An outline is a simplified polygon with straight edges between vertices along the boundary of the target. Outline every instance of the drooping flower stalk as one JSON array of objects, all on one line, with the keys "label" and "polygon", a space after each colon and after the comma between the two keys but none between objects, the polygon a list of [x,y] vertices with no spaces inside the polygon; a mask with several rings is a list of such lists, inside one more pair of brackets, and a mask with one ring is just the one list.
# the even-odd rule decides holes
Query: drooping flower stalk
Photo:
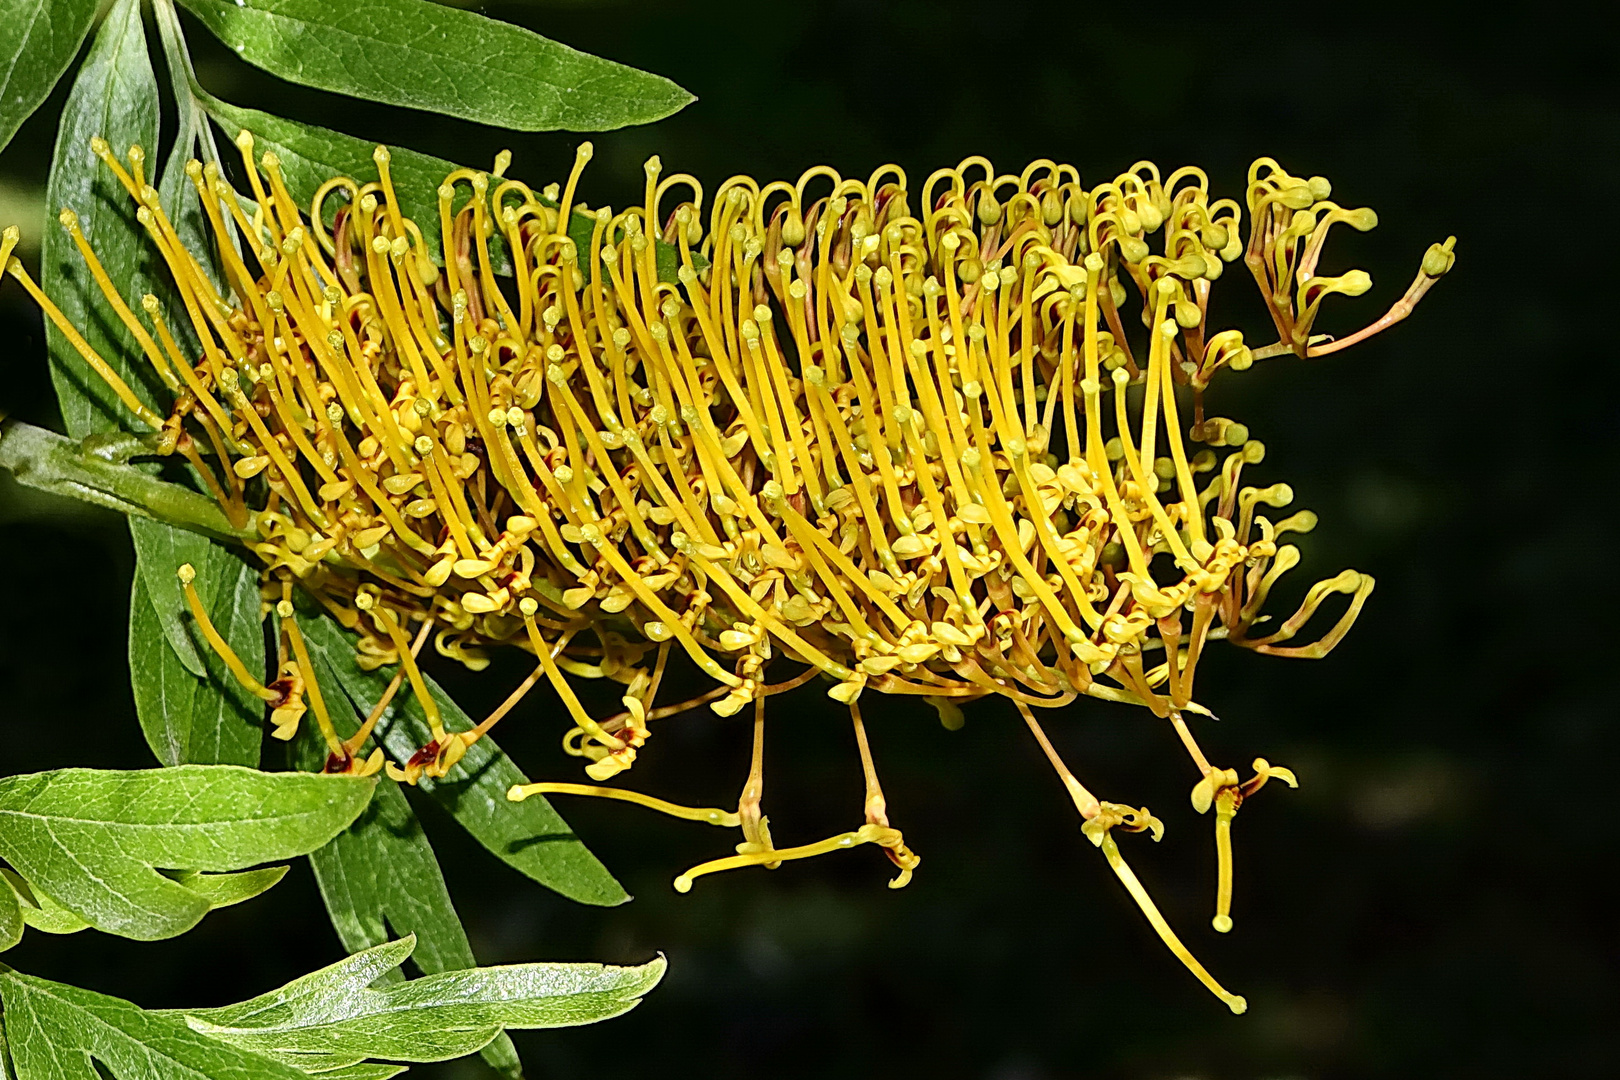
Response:
[{"label": "drooping flower stalk", "polygon": [[[142,298],[143,325],[64,213],[97,284],[176,400],[167,419],[148,412],[4,249],[0,258],[166,453],[184,453],[263,563],[281,621],[278,679],[268,687],[230,665],[275,711],[275,735],[290,739],[309,700],[330,747],[329,770],[372,771],[381,757],[359,758],[380,707],[350,741],[337,739],[291,611],[294,583],[356,634],[362,664],[399,666],[426,714],[433,739],[390,775],[439,777],[543,680],[571,718],[564,744],[595,784],[540,783],[510,793],[596,794],[743,831],[737,854],[695,866],[676,880],[875,843],[898,865],[903,886],[919,862],[890,823],[858,702],[866,691],[924,696],[956,727],[962,701],[1010,697],[1071,793],[1086,830],[1174,953],[1236,1012],[1244,1008],[1189,955],[1119,855],[1110,830],[1162,829],[1151,815],[1097,799],[1068,770],[1032,713],[1086,696],[1145,707],[1168,723],[1199,771],[1194,807],[1215,810],[1220,873],[1215,928],[1230,928],[1232,815],[1268,776],[1295,777],[1256,759],[1254,780],[1211,766],[1187,725],[1201,651],[1215,637],[1273,656],[1321,657],[1349,631],[1374,583],[1353,570],[1313,586],[1294,615],[1264,633],[1263,601],[1299,555],[1281,537],[1316,526],[1309,510],[1271,520],[1293,491],[1241,482],[1266,453],[1244,424],[1205,412],[1211,378],[1278,354],[1324,355],[1401,319],[1451,264],[1451,241],[1430,248],[1415,283],[1383,319],[1345,340],[1313,333],[1324,297],[1367,290],[1365,273],[1315,274],[1330,227],[1372,228],[1372,212],[1338,208],[1324,179],[1292,177],[1267,158],[1251,169],[1245,205],[1211,197],[1200,169],[1161,174],[1147,161],[1088,191],[1073,168],[1045,161],[999,176],[982,157],[934,173],[916,194],[893,165],[862,182],[818,166],[794,183],[728,179],[707,208],[701,183],[648,162],[642,206],[591,210],[578,200],[587,142],[564,186],[537,192],[503,172],[454,171],[437,193],[442,258],[399,208],[382,147],[375,183],[333,177],[304,212],[246,131],[238,140],[253,201],[245,204],[212,164],[187,171],[216,236],[229,294],[219,295],[141,177],[138,148],[127,170],[98,139],[94,148],[140,206],[137,215],[174,277],[180,310]],[[850,713],[867,788],[861,827],[817,842],[777,848],[762,810],[765,700],[821,674]],[[754,759],[736,811],[688,808],[604,784],[632,766],[659,721],[702,705],[728,717],[754,703]],[[493,714],[469,731],[446,730],[414,657],[430,635],[438,652],[479,669],[496,643],[533,652],[537,667]],[[1262,289],[1279,341],[1259,348],[1209,322],[1211,287],[1240,255]],[[681,654],[717,685],[689,701],[654,705],[669,662]],[[623,712],[594,719],[571,688],[570,677],[621,682]],[[1314,645],[1287,645],[1334,595],[1349,601]],[[186,596],[206,638],[229,658],[187,579]],[[168,319],[178,320],[200,347],[182,350]],[[501,244],[514,276],[496,280]]]}]

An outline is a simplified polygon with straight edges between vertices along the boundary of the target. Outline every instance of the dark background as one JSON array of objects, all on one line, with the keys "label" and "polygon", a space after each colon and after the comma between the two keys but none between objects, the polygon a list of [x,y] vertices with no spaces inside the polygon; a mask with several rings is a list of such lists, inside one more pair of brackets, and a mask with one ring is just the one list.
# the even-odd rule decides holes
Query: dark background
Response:
[{"label": "dark background", "polygon": [[[1038,156],[1076,163],[1088,187],[1142,159],[1206,167],[1217,194],[1241,197],[1244,169],[1259,154],[1333,181],[1336,200],[1377,208],[1382,226],[1367,237],[1335,232],[1328,269],[1365,266],[1377,282],[1369,297],[1332,302],[1325,329],[1353,330],[1400,295],[1428,243],[1456,233],[1458,264],[1409,321],[1374,341],[1323,361],[1271,360],[1217,388],[1218,411],[1243,418],[1272,451],[1258,477],[1287,480],[1322,519],[1276,608],[1289,608],[1310,581],[1353,565],[1380,581],[1360,624],[1330,659],[1308,664],[1215,649],[1199,693],[1225,719],[1203,738],[1217,761],[1244,766],[1256,753],[1297,769],[1301,791],[1270,790],[1240,815],[1235,933],[1208,930],[1214,871],[1209,821],[1187,807],[1194,774],[1168,730],[1140,711],[1083,701],[1048,725],[1061,749],[1103,797],[1153,806],[1170,828],[1161,846],[1131,837],[1122,846],[1194,951],[1252,1007],[1233,1018],[1165,952],[1078,829],[1071,805],[1009,708],[981,703],[953,735],[923,706],[873,699],[866,710],[893,817],[924,861],[911,888],[887,891],[888,864],[872,849],[705,879],[683,898],[668,883],[683,867],[728,852],[731,836],[617,804],[566,802],[568,819],[638,899],[616,910],[575,907],[519,877],[469,841],[438,809],[418,799],[482,961],[670,959],[669,977],[638,1010],[605,1026],[516,1036],[536,1078],[928,1075],[941,1078],[1615,1076],[1620,1005],[1613,860],[1616,437],[1612,212],[1620,130],[1610,28],[1555,3],[1501,11],[1419,4],[1249,5],[1240,17],[1187,5],[888,2],[604,2],[492,4],[486,10],[582,48],[673,77],[701,100],[658,126],[601,135],[583,187],[591,204],[636,202],[648,153],[713,185],[735,172],[787,178],[823,160],[852,175],[898,160],[918,185],[931,169],[979,152],[1012,171]],[[5,770],[150,764],[133,716],[124,656],[132,554],[121,519],[18,490],[0,478],[0,708]],[[154,1006],[219,1003],[259,992],[340,955],[305,866],[270,893],[166,944],[31,934],[7,962]],[[514,174],[539,184],[565,176],[577,136],[519,136],[292,88],[234,60],[187,19],[202,82],[228,99],[478,165],[511,146]],[[766,802],[779,843],[801,842],[857,825],[862,785],[846,719],[814,689],[773,711]],[[660,727],[633,776],[636,788],[704,806],[733,800],[746,770],[747,723],[704,716]],[[38,315],[7,285],[0,407],[33,422],[54,423]],[[64,85],[0,160],[8,210],[36,215]],[[502,724],[501,741],[534,776],[576,779],[542,703]],[[1263,316],[1239,265],[1218,288],[1222,316],[1263,341]],[[515,666],[448,680],[474,715],[506,694]]]}]

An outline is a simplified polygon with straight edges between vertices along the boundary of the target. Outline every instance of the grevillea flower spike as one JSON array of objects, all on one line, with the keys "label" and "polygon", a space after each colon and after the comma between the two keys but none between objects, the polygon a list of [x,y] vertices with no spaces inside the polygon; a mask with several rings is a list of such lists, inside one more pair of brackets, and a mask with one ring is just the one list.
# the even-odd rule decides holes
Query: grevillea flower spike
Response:
[{"label": "grevillea flower spike", "polygon": [[[917,193],[893,165],[861,181],[820,166],[791,183],[728,179],[708,202],[698,180],[647,162],[644,204],[617,212],[578,201],[586,142],[566,183],[537,192],[503,172],[453,171],[437,193],[443,259],[399,208],[382,147],[374,183],[333,177],[302,212],[271,153],[256,159],[248,132],[238,138],[251,205],[210,164],[187,171],[215,235],[228,289],[219,293],[165,215],[135,147],[124,164],[98,139],[93,148],[138,204],[137,216],[175,280],[179,309],[123,300],[67,212],[62,215],[100,289],[175,399],[167,418],[146,408],[5,251],[0,259],[151,436],[155,453],[184,455],[234,522],[250,529],[280,633],[277,677],[266,686],[228,650],[182,572],[199,629],[244,685],[272,705],[275,735],[292,738],[308,705],[329,747],[329,771],[375,771],[383,757],[363,752],[382,705],[349,740],[338,739],[292,612],[295,585],[357,634],[361,663],[398,666],[388,697],[410,682],[433,736],[390,776],[439,777],[543,680],[571,719],[563,744],[593,781],[531,784],[510,792],[605,796],[742,832],[735,853],[682,872],[678,890],[706,874],[876,844],[908,882],[919,861],[890,820],[860,706],[866,691],[923,696],[953,728],[966,700],[1009,697],[1072,797],[1085,830],[1169,947],[1234,1012],[1245,1008],[1188,953],[1121,856],[1114,833],[1163,830],[1149,813],[1098,799],[1068,769],[1035,716],[1084,696],[1149,709],[1185,747],[1196,769],[1195,808],[1215,811],[1219,880],[1215,928],[1230,929],[1232,816],[1269,778],[1296,779],[1258,759],[1251,781],[1211,764],[1193,737],[1194,678],[1205,645],[1216,637],[1273,656],[1322,657],[1347,633],[1374,585],[1352,570],[1311,587],[1297,612],[1276,625],[1260,609],[1299,553],[1282,538],[1316,526],[1309,510],[1272,518],[1294,498],[1287,484],[1245,485],[1266,451],[1243,424],[1205,410],[1212,377],[1274,355],[1323,356],[1401,319],[1452,263],[1451,240],[1431,248],[1411,289],[1378,323],[1338,341],[1313,332],[1326,297],[1366,291],[1366,274],[1317,275],[1331,227],[1372,228],[1373,213],[1334,205],[1325,179],[1293,177],[1267,158],[1251,169],[1246,203],[1211,198],[1202,171],[1140,164],[1087,190],[1074,168],[1039,160],[1015,176],[978,157],[932,174]],[[767,700],[820,676],[849,716],[866,788],[859,826],[821,841],[778,847],[763,808]],[[726,717],[752,706],[753,759],[735,810],[689,808],[615,786],[662,722],[703,705]],[[534,671],[476,728],[447,731],[416,661],[430,636],[437,652],[477,669],[500,643],[533,653]],[[1210,320],[1211,287],[1240,256],[1261,287],[1279,339],[1259,348]],[[688,701],[655,702],[672,659],[684,655],[715,687]],[[609,678],[623,685],[622,712],[593,718],[571,688],[574,678]],[[1313,645],[1291,642],[1334,596],[1348,601]]]}]

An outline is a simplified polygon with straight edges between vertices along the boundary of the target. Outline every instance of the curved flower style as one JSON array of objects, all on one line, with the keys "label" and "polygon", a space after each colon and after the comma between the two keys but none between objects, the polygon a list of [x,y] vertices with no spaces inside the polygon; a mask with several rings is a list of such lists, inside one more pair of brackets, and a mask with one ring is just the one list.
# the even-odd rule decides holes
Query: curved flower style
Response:
[{"label": "curved flower style", "polygon": [[[358,758],[380,710],[347,742],[336,737],[291,609],[295,584],[357,633],[364,663],[399,666],[425,710],[434,738],[391,776],[439,776],[544,678],[573,722],[564,742],[596,784],[540,783],[512,791],[602,795],[742,831],[737,851],[677,877],[682,892],[703,874],[875,843],[908,881],[919,860],[890,822],[860,713],[865,692],[923,695],[955,727],[963,700],[1010,697],[1070,793],[1086,829],[1169,946],[1234,1012],[1244,1010],[1183,948],[1120,856],[1111,831],[1163,828],[1149,813],[1098,800],[1061,761],[1034,714],[1086,696],[1145,707],[1174,730],[1199,771],[1195,808],[1216,807],[1220,881],[1215,928],[1230,928],[1232,814],[1269,776],[1294,777],[1259,760],[1251,782],[1209,764],[1187,726],[1202,649],[1215,637],[1274,656],[1322,657],[1349,631],[1374,583],[1353,570],[1313,586],[1294,615],[1270,627],[1261,607],[1299,553],[1281,538],[1315,527],[1309,510],[1272,520],[1292,489],[1242,482],[1266,452],[1241,423],[1205,412],[1211,378],[1278,354],[1324,355],[1399,320],[1451,264],[1451,240],[1431,248],[1412,287],[1379,323],[1338,342],[1310,333],[1325,297],[1366,291],[1366,273],[1315,274],[1331,227],[1372,228],[1374,214],[1332,204],[1326,180],[1293,177],[1267,158],[1251,168],[1245,206],[1210,196],[1203,171],[1141,164],[1087,191],[1075,169],[1044,160],[1002,176],[982,157],[933,173],[916,194],[893,165],[862,182],[818,166],[794,183],[728,179],[707,206],[700,182],[647,163],[644,206],[590,211],[575,198],[589,142],[564,186],[539,193],[495,170],[452,172],[438,192],[442,269],[417,224],[402,216],[381,147],[376,183],[332,178],[304,214],[246,131],[238,140],[254,202],[247,205],[209,164],[188,171],[216,236],[230,292],[221,296],[165,216],[133,150],[126,169],[99,140],[94,148],[139,204],[138,216],[173,275],[184,310],[167,313],[148,295],[137,319],[64,211],[91,273],[176,399],[167,419],[151,413],[86,344],[5,250],[0,259],[155,437],[157,451],[185,455],[236,523],[251,524],[282,634],[278,678],[265,687],[232,656],[182,574],[199,625],[239,678],[272,705],[275,735],[291,738],[308,703],[329,745],[331,771],[374,771],[382,755]],[[778,848],[762,811],[765,701],[821,674],[850,715],[867,788],[861,826],[819,842]],[[736,811],[685,808],[602,783],[631,768],[659,721],[705,704],[726,717],[753,704],[753,763]],[[530,650],[538,665],[504,705],[471,731],[446,731],[415,660],[430,635],[438,651],[478,669],[490,644]],[[1211,287],[1240,255],[1262,289],[1280,340],[1259,349],[1208,322]],[[683,654],[717,685],[693,701],[653,704],[672,655]],[[570,688],[569,675],[623,683],[623,712],[592,718]],[[1349,603],[1313,645],[1289,644],[1333,595]],[[182,349],[169,319],[182,319],[201,351]],[[508,286],[495,280],[500,243],[515,269]]]}]

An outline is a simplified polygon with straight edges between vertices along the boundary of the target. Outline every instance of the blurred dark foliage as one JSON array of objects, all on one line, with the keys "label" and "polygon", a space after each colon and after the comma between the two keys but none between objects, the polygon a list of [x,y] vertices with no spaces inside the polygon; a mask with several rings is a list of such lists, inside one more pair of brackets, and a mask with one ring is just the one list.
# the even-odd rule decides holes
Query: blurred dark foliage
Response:
[{"label": "blurred dark foliage", "polygon": [[[1210,824],[1187,806],[1194,775],[1168,730],[1141,712],[1085,701],[1050,728],[1075,767],[1105,797],[1147,804],[1167,819],[1164,843],[1127,838],[1125,851],[1195,950],[1252,1008],[1236,1019],[1197,986],[1158,943],[1078,829],[1072,808],[1009,708],[981,704],[953,735],[924,706],[878,699],[866,708],[893,818],[925,860],[911,888],[886,891],[889,866],[872,850],[705,879],[683,898],[668,883],[684,867],[726,851],[730,835],[616,804],[564,803],[569,820],[638,898],[618,910],[573,907],[504,868],[418,799],[482,960],[670,958],[669,978],[639,1010],[604,1027],[517,1036],[534,1077],[1400,1077],[1596,1077],[1620,1071],[1620,942],[1603,868],[1619,853],[1610,803],[1617,746],[1609,668],[1615,610],[1616,386],[1601,200],[1620,164],[1620,102],[1607,34],[1556,3],[1501,9],[1410,4],[1252,6],[1230,19],[1203,7],[870,0],[767,2],[491,3],[488,13],[679,81],[701,100],[661,125],[598,136],[584,196],[593,204],[637,202],[647,154],[714,184],[735,172],[788,178],[823,160],[852,175],[896,159],[914,179],[974,152],[1012,169],[1042,155],[1077,164],[1089,185],[1143,159],[1205,166],[1218,193],[1240,197],[1247,162],[1266,153],[1298,175],[1326,174],[1343,203],[1376,207],[1382,226],[1367,237],[1335,233],[1327,267],[1365,266],[1378,284],[1366,298],[1333,301],[1327,329],[1352,330],[1400,294],[1428,243],[1457,233],[1458,266],[1409,321],[1377,340],[1325,361],[1271,360],[1217,388],[1218,410],[1244,419],[1272,451],[1259,477],[1287,480],[1322,519],[1283,607],[1311,580],[1354,565],[1380,581],[1361,623],[1329,660],[1306,664],[1214,649],[1199,689],[1224,722],[1205,726],[1212,757],[1242,767],[1257,753],[1298,770],[1303,789],[1269,791],[1238,818],[1236,932],[1208,931],[1214,871]],[[0,695],[7,771],[150,763],[133,717],[124,658],[132,554],[120,519],[29,495],[0,478]],[[166,944],[31,935],[8,962],[155,1006],[220,1003],[263,990],[339,955],[305,867],[270,893]],[[203,83],[227,98],[476,165],[511,146],[515,174],[540,184],[566,174],[575,135],[522,136],[320,96],[246,68],[189,23]],[[811,689],[772,708],[765,803],[780,842],[813,839],[857,824],[862,787],[848,723],[838,708]],[[733,799],[746,769],[747,724],[705,716],[661,726],[629,781],[642,790],[709,806]],[[54,422],[38,315],[8,286],[0,406],[33,422]],[[575,779],[543,703],[503,723],[500,738],[534,776]],[[42,186],[63,88],[0,161],[7,184]],[[1236,265],[1218,288],[1219,318],[1268,341],[1252,286]],[[481,678],[440,670],[474,715],[503,697],[520,667],[508,656]],[[472,1062],[419,1075],[474,1075]]]}]

